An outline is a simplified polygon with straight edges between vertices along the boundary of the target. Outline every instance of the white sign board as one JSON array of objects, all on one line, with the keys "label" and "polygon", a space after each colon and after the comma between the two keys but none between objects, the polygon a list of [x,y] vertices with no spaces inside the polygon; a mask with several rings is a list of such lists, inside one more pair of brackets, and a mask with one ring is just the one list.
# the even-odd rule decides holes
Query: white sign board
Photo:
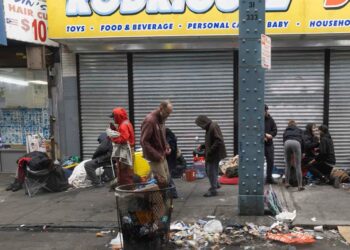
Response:
[{"label": "white sign board", "polygon": [[263,34],[261,36],[261,59],[262,67],[266,69],[271,69],[271,39],[270,37]]},{"label": "white sign board", "polygon": [[58,44],[48,39],[47,24],[47,7],[46,0],[3,0],[4,6],[5,20],[6,26],[7,38],[26,42],[45,45],[52,46],[58,46]]}]

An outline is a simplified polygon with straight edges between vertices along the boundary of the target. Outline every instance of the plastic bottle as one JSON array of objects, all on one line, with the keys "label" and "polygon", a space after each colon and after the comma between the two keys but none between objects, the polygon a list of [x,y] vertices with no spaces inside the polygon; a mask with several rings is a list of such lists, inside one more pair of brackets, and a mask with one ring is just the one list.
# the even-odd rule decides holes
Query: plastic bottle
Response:
[{"label": "plastic bottle", "polygon": [[350,188],[350,183],[342,183],[341,186],[342,189],[349,190]]}]

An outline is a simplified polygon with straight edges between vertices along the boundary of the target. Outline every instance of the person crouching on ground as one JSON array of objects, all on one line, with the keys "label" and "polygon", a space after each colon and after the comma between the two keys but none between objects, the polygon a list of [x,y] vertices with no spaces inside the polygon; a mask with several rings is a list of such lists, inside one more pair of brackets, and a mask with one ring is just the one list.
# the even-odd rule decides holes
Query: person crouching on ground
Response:
[{"label": "person crouching on ground", "polygon": [[309,167],[310,165],[309,171],[316,177],[320,179],[322,183],[329,184],[330,182],[330,176],[334,166],[336,162],[336,158],[335,157],[333,141],[326,125],[321,125],[320,127],[319,125],[320,137],[319,154],[317,155],[315,159],[310,162]]},{"label": "person crouching on ground", "polygon": [[204,194],[204,197],[209,197],[217,195],[218,182],[219,164],[220,160],[224,159],[227,155],[223,136],[220,128],[218,124],[210,119],[204,115],[199,115],[195,121],[196,125],[207,131],[206,132],[205,137],[205,159],[207,172],[210,183],[210,187],[211,186],[206,194]]},{"label": "person crouching on ground", "polygon": [[99,145],[95,151],[92,157],[92,160],[86,162],[84,166],[86,171],[87,177],[91,181],[93,186],[95,187],[99,187],[103,186],[96,174],[96,169],[100,167],[110,165],[110,159],[112,152],[112,143],[110,139],[107,135],[106,133],[102,133],[98,138]]},{"label": "person crouching on ground", "polygon": [[120,185],[133,184],[133,174],[134,176],[133,167],[133,163],[135,140],[134,131],[133,127],[131,123],[128,119],[128,116],[125,109],[120,107],[116,107],[118,108],[113,109],[112,115],[110,117],[114,119],[114,122],[119,126],[117,128],[111,125],[111,129],[117,131],[119,134],[119,136],[111,137],[111,141],[115,144],[127,146],[130,145],[130,153],[129,160],[127,161],[122,160],[121,157],[115,155],[115,146],[113,149],[112,157],[116,156],[117,160],[117,170],[118,186]]},{"label": "person crouching on ground", "polygon": [[304,190],[302,183],[301,161],[303,140],[303,134],[302,130],[298,128],[296,123],[294,120],[290,120],[287,127],[284,132],[283,136],[284,148],[284,152],[286,168],[285,170],[286,172],[285,177],[286,175],[286,188],[290,187],[289,181],[290,179],[290,172],[292,165],[292,159],[294,159],[293,165],[296,171],[297,180],[298,186],[298,190],[300,191]]}]

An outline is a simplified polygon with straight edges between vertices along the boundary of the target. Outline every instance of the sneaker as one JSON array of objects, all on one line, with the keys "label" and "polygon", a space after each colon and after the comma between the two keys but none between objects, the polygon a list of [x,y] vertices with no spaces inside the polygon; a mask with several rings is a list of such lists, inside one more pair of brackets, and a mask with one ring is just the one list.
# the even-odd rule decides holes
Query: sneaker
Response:
[{"label": "sneaker", "polygon": [[210,197],[217,196],[217,192],[215,191],[209,191],[202,196],[206,197]]}]

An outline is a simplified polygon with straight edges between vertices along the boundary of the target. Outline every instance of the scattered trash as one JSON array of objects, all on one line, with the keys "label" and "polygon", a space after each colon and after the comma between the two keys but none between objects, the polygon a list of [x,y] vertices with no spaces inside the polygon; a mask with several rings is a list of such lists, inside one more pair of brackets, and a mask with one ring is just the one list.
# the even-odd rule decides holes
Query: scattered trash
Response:
[{"label": "scattered trash", "polygon": [[26,224],[21,224],[20,226],[21,228],[26,226],[24,225]]},{"label": "scattered trash", "polygon": [[276,215],[276,219],[279,221],[284,222],[293,222],[296,217],[296,210],[295,210],[292,212],[284,211]]},{"label": "scattered trash", "polygon": [[310,219],[312,220],[310,221],[316,222],[318,220],[314,217]]},{"label": "scattered trash", "polygon": [[273,189],[271,185],[270,184],[269,189],[266,190],[265,193],[264,197],[266,206],[267,206],[274,216],[282,212],[282,208],[281,203],[277,197],[277,196]]},{"label": "scattered trash", "polygon": [[206,231],[208,233],[222,233],[223,231],[223,227],[220,221],[218,220],[211,220],[207,222],[204,226],[204,231]]},{"label": "scattered trash", "polygon": [[42,230],[46,230],[46,227],[48,226],[44,225]]},{"label": "scattered trash", "polygon": [[5,199],[1,199],[0,202],[1,203],[5,202]]},{"label": "scattered trash", "polygon": [[118,250],[122,249],[123,245],[123,238],[122,233],[118,232],[118,233],[117,237],[116,237],[110,241],[110,243],[112,250]]},{"label": "scattered trash", "polygon": [[96,235],[96,237],[104,237],[104,234],[100,233],[102,232],[97,232]]},{"label": "scattered trash", "polygon": [[317,235],[314,237],[318,240],[320,240],[324,239],[324,237]]},{"label": "scattered trash", "polygon": [[338,226],[338,229],[341,236],[345,239],[347,243],[350,243],[350,227],[348,226]]},{"label": "scattered trash", "polygon": [[288,234],[280,233],[276,234],[272,233],[267,233],[267,239],[277,241],[288,244],[311,244],[315,242],[315,240],[314,236],[308,234],[298,233],[286,233]]},{"label": "scattered trash", "polygon": [[215,216],[208,215],[207,218],[211,219],[215,219],[217,217]]},{"label": "scattered trash", "polygon": [[182,221],[177,221],[173,222],[170,226],[170,230],[175,230],[182,231],[188,229],[187,225]]},{"label": "scattered trash", "polygon": [[314,231],[319,232],[323,232],[323,226],[322,225],[320,226],[316,226],[314,227]]}]

